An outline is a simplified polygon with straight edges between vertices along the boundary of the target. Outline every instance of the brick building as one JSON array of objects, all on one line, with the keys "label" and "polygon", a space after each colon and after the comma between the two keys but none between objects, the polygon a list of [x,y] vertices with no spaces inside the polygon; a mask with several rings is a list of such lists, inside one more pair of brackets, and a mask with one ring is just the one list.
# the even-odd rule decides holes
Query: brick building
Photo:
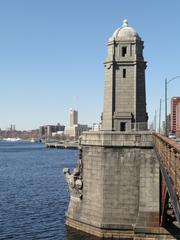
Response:
[{"label": "brick building", "polygon": [[179,139],[180,135],[180,102],[179,102],[176,107],[176,135]]},{"label": "brick building", "polygon": [[180,135],[180,97],[172,97],[171,102],[171,115],[170,128],[171,132],[177,133],[176,134],[176,136],[179,137]]}]

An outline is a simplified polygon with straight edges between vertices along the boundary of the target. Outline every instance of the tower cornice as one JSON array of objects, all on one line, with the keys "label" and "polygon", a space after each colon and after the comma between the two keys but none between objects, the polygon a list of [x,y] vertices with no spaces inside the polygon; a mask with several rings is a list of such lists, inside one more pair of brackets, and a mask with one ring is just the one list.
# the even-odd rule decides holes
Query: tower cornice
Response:
[{"label": "tower cornice", "polygon": [[106,61],[105,60],[104,65],[108,64],[123,65],[136,65],[138,63],[142,63],[147,64],[147,61],[142,61],[144,60],[140,61],[142,60],[128,61],[123,61],[109,60],[111,61]]},{"label": "tower cornice", "polygon": [[128,41],[122,40],[124,41],[118,40],[112,40],[107,42],[107,46],[117,44],[131,44],[129,43],[134,44],[135,44],[139,42],[142,42],[140,43],[144,44],[144,41],[140,40],[126,40]]}]

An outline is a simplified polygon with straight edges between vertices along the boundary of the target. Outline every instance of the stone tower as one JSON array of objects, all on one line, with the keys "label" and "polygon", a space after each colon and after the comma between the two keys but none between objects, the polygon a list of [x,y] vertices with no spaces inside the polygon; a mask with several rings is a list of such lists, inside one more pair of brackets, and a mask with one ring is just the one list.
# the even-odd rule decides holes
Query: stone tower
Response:
[{"label": "stone tower", "polygon": [[103,120],[103,130],[84,132],[80,138],[80,156],[76,168],[72,171],[67,168],[63,169],[67,181],[70,194],[70,200],[66,215],[66,224],[71,227],[87,232],[100,237],[114,239],[114,238],[131,240],[136,239],[156,239],[151,236],[159,231],[159,166],[154,149],[151,131],[137,131],[147,129],[147,120],[145,90],[145,72],[146,64],[144,61],[142,53],[143,49],[143,43],[135,30],[128,26],[126,19],[123,24],[122,28],[116,30],[112,37],[108,40],[108,56],[105,62],[105,90]]},{"label": "stone tower", "polygon": [[136,130],[147,130],[147,124],[146,102],[145,85],[145,75],[146,63],[143,57],[143,42],[136,31],[131,27],[128,26],[128,21],[124,19],[122,27],[117,29],[109,39],[107,44],[108,48],[108,55],[104,62],[105,68],[105,85],[104,98],[103,121],[103,130],[127,131],[132,129]]}]

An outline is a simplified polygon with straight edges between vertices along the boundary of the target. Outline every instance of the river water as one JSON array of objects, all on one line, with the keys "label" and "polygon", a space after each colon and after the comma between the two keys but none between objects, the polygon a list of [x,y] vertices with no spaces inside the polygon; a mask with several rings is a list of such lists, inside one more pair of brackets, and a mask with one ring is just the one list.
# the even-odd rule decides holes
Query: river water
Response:
[{"label": "river water", "polygon": [[79,240],[84,239],[92,240],[96,240],[97,238],[69,228],[65,227],[65,212],[67,208],[69,200],[69,194],[67,191],[67,187],[62,170],[64,167],[73,168],[75,167],[79,154],[78,150],[47,149],[43,144],[39,144],[23,142],[8,142],[0,141],[0,240],[10,239],[25,240],[31,239],[36,240],[36,239]]}]

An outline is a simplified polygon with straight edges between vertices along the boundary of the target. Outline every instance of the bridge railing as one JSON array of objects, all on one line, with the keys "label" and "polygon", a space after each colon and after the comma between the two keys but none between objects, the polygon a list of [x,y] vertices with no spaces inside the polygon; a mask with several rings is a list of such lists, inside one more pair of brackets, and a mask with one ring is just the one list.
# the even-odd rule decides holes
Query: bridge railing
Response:
[{"label": "bridge railing", "polygon": [[154,133],[153,136],[154,145],[157,152],[158,153],[162,163],[170,179],[175,191],[179,198],[180,198],[180,144],[177,143],[173,140],[169,139],[166,137],[159,134]]}]

